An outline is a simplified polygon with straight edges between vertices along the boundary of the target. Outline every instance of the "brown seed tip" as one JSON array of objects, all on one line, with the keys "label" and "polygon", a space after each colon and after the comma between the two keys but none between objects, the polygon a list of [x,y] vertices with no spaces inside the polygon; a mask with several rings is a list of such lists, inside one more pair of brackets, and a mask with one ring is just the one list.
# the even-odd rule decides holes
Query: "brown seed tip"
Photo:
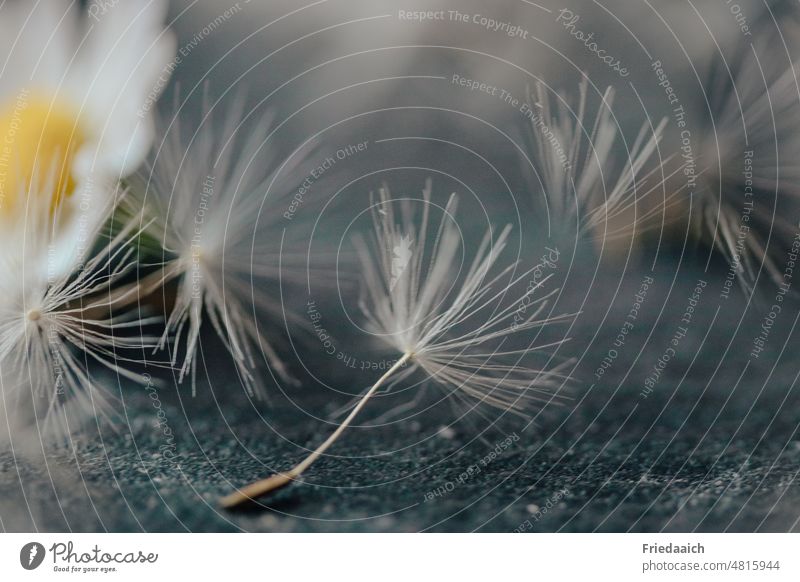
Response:
[{"label": "brown seed tip", "polygon": [[251,484],[224,497],[220,501],[220,505],[224,508],[232,508],[246,502],[251,501],[283,487],[294,481],[295,477],[287,473],[279,473],[265,479]]}]

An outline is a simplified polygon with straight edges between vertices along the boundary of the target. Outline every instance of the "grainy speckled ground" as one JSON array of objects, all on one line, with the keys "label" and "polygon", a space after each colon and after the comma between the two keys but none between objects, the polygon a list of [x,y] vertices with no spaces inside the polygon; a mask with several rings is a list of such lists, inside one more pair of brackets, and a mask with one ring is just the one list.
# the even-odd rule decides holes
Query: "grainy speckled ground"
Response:
[{"label": "grainy speckled ground", "polygon": [[[104,428],[102,438],[87,438],[70,451],[48,455],[48,469],[30,458],[0,455],[0,524],[4,530],[140,531],[515,531],[787,531],[800,529],[800,437],[798,429],[797,363],[789,340],[793,317],[775,328],[769,353],[743,368],[753,322],[763,317],[763,307],[751,305],[738,334],[731,332],[746,305],[736,296],[717,313],[717,297],[711,293],[680,352],[647,400],[639,395],[642,380],[674,333],[674,304],[683,305],[699,272],[683,272],[666,300],[667,284],[651,300],[667,306],[658,325],[652,323],[660,310],[653,310],[601,383],[591,384],[592,373],[609,342],[599,335],[578,368],[587,380],[573,387],[573,400],[529,426],[516,420],[462,422],[440,433],[439,428],[453,416],[440,406],[414,419],[376,428],[351,430],[330,452],[340,458],[323,458],[308,474],[305,482],[282,491],[259,506],[236,512],[218,511],[215,501],[231,487],[291,465],[302,452],[290,440],[310,447],[328,432],[316,421],[305,419],[292,404],[279,399],[259,408],[272,427],[267,427],[244,398],[221,389],[202,389],[194,400],[185,391],[161,390],[161,406],[176,437],[176,459],[164,454],[164,433],[154,428],[154,409],[144,390],[126,390],[125,403],[131,422],[115,434]],[[323,417],[333,409],[323,395],[299,389],[292,397]],[[514,442],[484,466],[480,461],[509,434]],[[624,283],[617,297],[624,298],[636,290],[639,275]],[[597,329],[598,310],[579,319],[588,331]],[[627,311],[621,299],[607,316],[612,323]],[[466,478],[458,478],[472,464],[481,467]]]}]

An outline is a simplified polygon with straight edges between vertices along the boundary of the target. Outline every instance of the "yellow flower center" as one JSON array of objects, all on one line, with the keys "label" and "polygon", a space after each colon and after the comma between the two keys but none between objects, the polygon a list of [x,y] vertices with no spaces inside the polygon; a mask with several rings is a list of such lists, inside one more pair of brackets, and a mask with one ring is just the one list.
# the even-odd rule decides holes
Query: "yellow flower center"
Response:
[{"label": "yellow flower center", "polygon": [[61,200],[74,192],[76,185],[72,170],[75,154],[85,141],[77,110],[62,99],[51,99],[46,96],[24,91],[10,100],[0,104],[0,216],[7,215],[22,204],[32,185],[41,193],[48,186],[51,199],[51,209],[55,208]]}]

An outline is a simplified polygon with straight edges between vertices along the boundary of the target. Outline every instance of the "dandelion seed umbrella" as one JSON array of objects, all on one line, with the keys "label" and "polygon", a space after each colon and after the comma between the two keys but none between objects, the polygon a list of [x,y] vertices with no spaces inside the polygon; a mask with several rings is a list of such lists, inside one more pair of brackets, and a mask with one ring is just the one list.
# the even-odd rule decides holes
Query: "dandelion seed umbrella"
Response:
[{"label": "dandelion seed umbrella", "polygon": [[[615,91],[610,87],[602,94],[602,103],[593,121],[588,119],[587,108],[588,81],[584,79],[579,86],[579,98],[573,103],[566,96],[557,96],[554,104],[545,86],[539,82],[530,97],[530,124],[526,134],[538,177],[545,192],[548,208],[554,223],[560,228],[572,226],[577,237],[602,236],[607,239],[629,237],[655,217],[666,207],[678,202],[675,192],[630,221],[628,215],[644,198],[657,196],[667,178],[678,173],[681,168],[674,168],[666,178],[663,171],[670,160],[659,160],[660,164],[649,172],[642,171],[656,152],[667,122],[664,118],[654,127],[645,122],[631,145],[620,141],[617,121],[612,112]],[[614,162],[614,151],[627,151],[625,163],[620,166]]]},{"label": "dandelion seed umbrella", "polygon": [[[89,417],[109,417],[111,395],[94,380],[86,364],[94,361],[123,376],[134,377],[126,366],[132,361],[122,355],[122,351],[154,344],[154,338],[125,335],[129,329],[138,329],[152,321],[121,316],[113,312],[129,306],[136,298],[137,285],[116,286],[135,265],[132,241],[137,236],[132,223],[108,238],[100,234],[100,226],[87,233],[87,241],[97,241],[97,248],[80,268],[65,271],[59,268],[59,258],[51,253],[58,236],[52,226],[60,220],[58,214],[51,216],[51,193],[56,186],[53,172],[50,178],[41,184],[36,179],[28,196],[28,213],[15,223],[3,223],[1,238],[3,248],[14,248],[14,253],[0,253],[0,266],[5,274],[0,283],[0,391],[6,414],[13,410],[12,417],[21,429],[36,427],[40,440],[60,442]],[[114,208],[115,194],[100,214],[107,222]]]},{"label": "dandelion seed umbrella", "polygon": [[[456,195],[451,196],[435,233],[429,232],[430,185],[423,192],[424,211],[416,225],[410,200],[400,201],[401,217],[397,219],[387,189],[381,189],[379,202],[373,206],[374,245],[355,239],[364,275],[365,294],[360,304],[370,330],[400,354],[398,361],[367,390],[337,429],[301,462],[291,469],[252,484],[221,499],[223,507],[233,507],[293,482],[333,444],[381,386],[392,385],[419,371],[443,387],[458,390],[480,402],[518,412],[534,405],[550,402],[564,379],[560,365],[548,371],[528,368],[517,363],[527,354],[559,345],[563,340],[546,345],[504,349],[504,342],[510,335],[561,321],[563,317],[539,318],[547,303],[548,294],[532,301],[533,311],[522,323],[513,326],[511,322],[521,302],[540,290],[546,278],[508,304],[503,304],[507,294],[530,273],[514,276],[514,263],[490,275],[507,242],[511,226],[505,227],[495,239],[491,228],[484,236],[465,275],[456,285],[451,267],[461,246],[460,233],[453,219],[457,204]],[[428,244],[429,235],[433,235],[433,244]]]},{"label": "dandelion seed umbrella", "polygon": [[751,293],[760,271],[776,285],[785,284],[783,268],[798,232],[797,217],[800,206],[800,166],[797,162],[797,153],[800,148],[800,105],[797,67],[800,63],[793,55],[787,54],[782,35],[774,35],[771,16],[754,27],[754,41],[742,46],[733,57],[716,63],[711,75],[708,90],[713,116],[713,130],[706,133],[699,160],[705,167],[696,190],[697,208],[692,214],[692,226],[695,237],[708,243],[730,263],[729,277],[735,276],[744,292]]},{"label": "dandelion seed umbrella", "polygon": [[207,103],[203,125],[188,131],[176,116],[172,122],[164,121],[165,132],[147,171],[137,178],[153,220],[149,232],[163,246],[164,264],[146,285],[159,290],[172,281],[177,283],[176,295],[159,348],[171,348],[171,364],[179,368],[179,382],[191,375],[193,394],[196,386],[196,368],[202,328],[206,325],[214,330],[230,354],[248,394],[256,395],[261,387],[255,372],[257,361],[255,355],[260,349],[271,368],[285,381],[293,381],[270,341],[264,336],[253,316],[256,311],[275,317],[286,315],[278,298],[269,293],[276,281],[291,282],[302,281],[303,272],[294,254],[280,248],[283,212],[287,195],[294,192],[313,145],[298,152],[279,165],[275,149],[269,139],[274,132],[273,115],[244,114],[244,102],[240,99],[233,108],[223,113],[224,121],[220,124]]}]

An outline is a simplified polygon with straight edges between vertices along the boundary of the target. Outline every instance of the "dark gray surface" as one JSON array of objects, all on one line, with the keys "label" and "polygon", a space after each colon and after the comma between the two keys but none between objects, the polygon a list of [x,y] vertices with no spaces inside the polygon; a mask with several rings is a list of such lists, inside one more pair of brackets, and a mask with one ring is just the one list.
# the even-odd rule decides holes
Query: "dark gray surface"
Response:
[{"label": "dark gray surface", "polygon": [[[768,353],[744,366],[752,337],[764,312],[763,302],[747,306],[739,293],[716,311],[719,274],[682,269],[670,293],[673,265],[660,270],[646,317],[601,384],[591,384],[592,373],[614,336],[642,273],[627,276],[604,323],[599,301],[581,315],[572,334],[577,358],[596,329],[612,330],[593,339],[576,372],[586,380],[571,387],[572,400],[537,419],[534,426],[485,410],[440,433],[439,429],[453,420],[453,410],[443,402],[415,418],[390,422],[384,427],[351,429],[308,473],[305,482],[281,491],[258,506],[235,512],[217,510],[216,501],[232,487],[290,466],[303,455],[299,447],[316,445],[331,429],[303,413],[298,406],[323,417],[346,401],[308,383],[291,391],[294,406],[275,389],[270,403],[253,407],[227,379],[202,388],[193,400],[187,390],[160,390],[161,406],[176,439],[177,457],[173,462],[158,451],[165,443],[164,432],[154,427],[155,411],[145,391],[130,388],[123,393],[130,423],[79,443],[74,450],[48,455],[49,470],[29,457],[0,456],[0,514],[3,530],[94,531],[511,531],[520,527],[534,531],[797,531],[800,511],[797,365],[791,333],[797,310],[779,320],[770,337]],[[707,300],[676,357],[649,398],[640,397],[641,381],[671,338],[693,283],[700,275],[710,280]],[[495,445],[514,433],[520,438],[479,471],[459,481],[459,474],[485,457]],[[364,412],[364,423],[398,402],[377,400]],[[324,360],[316,363],[343,387],[348,377]],[[598,291],[614,287],[610,278],[595,285]],[[440,496],[429,494],[438,488],[451,489]],[[537,516],[534,505],[547,511]]]}]

